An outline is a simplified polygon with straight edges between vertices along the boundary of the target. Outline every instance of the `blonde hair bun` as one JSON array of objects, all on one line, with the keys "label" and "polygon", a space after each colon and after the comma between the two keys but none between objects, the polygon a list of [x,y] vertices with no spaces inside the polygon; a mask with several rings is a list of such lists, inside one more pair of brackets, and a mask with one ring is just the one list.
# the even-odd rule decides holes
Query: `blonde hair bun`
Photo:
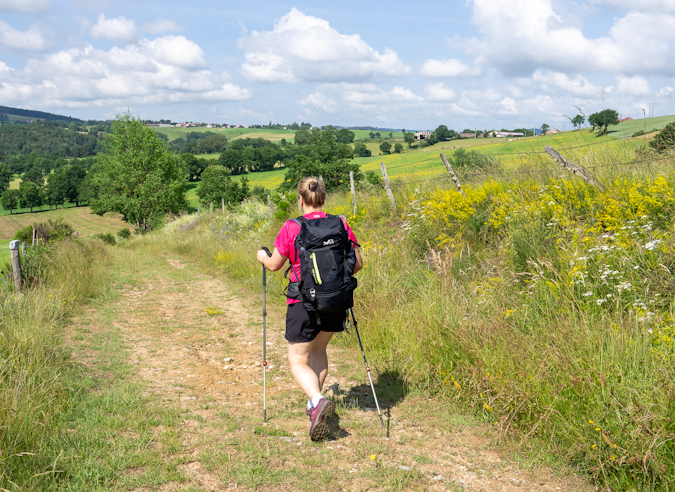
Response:
[{"label": "blonde hair bun", "polygon": [[305,178],[299,182],[297,190],[298,190],[298,195],[302,197],[305,205],[316,208],[322,207],[324,205],[326,197],[326,192],[325,185],[322,180],[314,176]]}]

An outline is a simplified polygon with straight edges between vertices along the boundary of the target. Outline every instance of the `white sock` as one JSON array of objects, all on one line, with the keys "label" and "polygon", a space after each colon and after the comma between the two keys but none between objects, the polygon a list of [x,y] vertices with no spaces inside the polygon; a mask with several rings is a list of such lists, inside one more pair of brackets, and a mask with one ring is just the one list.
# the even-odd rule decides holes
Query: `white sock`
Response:
[{"label": "white sock", "polygon": [[322,394],[321,393],[317,393],[311,400],[314,407],[315,407],[319,404],[320,400],[324,398]]},{"label": "white sock", "polygon": [[307,410],[311,410],[314,406],[311,399],[308,399],[307,406]]}]

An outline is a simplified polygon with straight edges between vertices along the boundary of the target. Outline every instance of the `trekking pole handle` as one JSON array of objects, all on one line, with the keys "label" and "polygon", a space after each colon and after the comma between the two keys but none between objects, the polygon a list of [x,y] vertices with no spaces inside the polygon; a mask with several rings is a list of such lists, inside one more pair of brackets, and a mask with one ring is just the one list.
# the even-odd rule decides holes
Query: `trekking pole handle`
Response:
[{"label": "trekking pole handle", "polygon": [[265,251],[269,258],[270,256],[271,258],[272,254],[267,247],[263,246],[260,248]]}]

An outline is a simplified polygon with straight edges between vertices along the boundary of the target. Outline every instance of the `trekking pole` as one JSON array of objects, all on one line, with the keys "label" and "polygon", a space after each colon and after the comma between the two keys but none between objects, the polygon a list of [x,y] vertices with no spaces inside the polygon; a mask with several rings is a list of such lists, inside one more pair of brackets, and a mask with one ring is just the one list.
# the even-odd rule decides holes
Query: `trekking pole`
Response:
[{"label": "trekking pole", "polygon": [[357,323],[354,316],[352,307],[350,310],[354,326],[357,336],[368,376],[376,405],[379,418],[381,422],[383,428],[385,427],[379,405],[371,375],[370,371],[370,367],[368,365],[363,347],[359,333]]},{"label": "trekking pole", "polygon": [[[263,297],[263,384],[264,404],[264,408],[263,412],[264,422],[266,422],[266,369],[267,365],[266,356],[266,290],[266,268],[263,263],[262,268],[262,275]],[[272,255],[268,248],[263,246],[262,248],[270,258]]]}]

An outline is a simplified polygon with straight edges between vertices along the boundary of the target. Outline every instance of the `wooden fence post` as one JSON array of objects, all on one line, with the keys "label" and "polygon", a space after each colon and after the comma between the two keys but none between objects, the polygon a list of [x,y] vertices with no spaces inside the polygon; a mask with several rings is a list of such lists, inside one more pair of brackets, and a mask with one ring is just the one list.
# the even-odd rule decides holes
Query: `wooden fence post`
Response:
[{"label": "wooden fence post", "polygon": [[593,186],[598,187],[602,192],[606,191],[605,185],[596,179],[594,175],[581,166],[565,158],[551,147],[547,145],[544,150],[555,160],[560,164],[562,168],[580,177]]},{"label": "wooden fence post", "polygon": [[201,211],[201,207],[198,207],[198,217],[200,217]]},{"label": "wooden fence post", "polygon": [[461,184],[458,179],[451,166],[444,154],[441,151],[440,156],[451,178],[455,184],[459,192],[466,198],[466,194],[462,188]]},{"label": "wooden fence post", "polygon": [[222,210],[223,215],[225,213],[225,209],[224,198],[225,197],[221,198]]},{"label": "wooden fence post", "polygon": [[271,198],[270,194],[267,194],[267,202],[269,210],[269,215],[272,216],[272,207]]},{"label": "wooden fence post", "polygon": [[9,245],[14,282],[16,288],[18,292],[22,292],[22,276],[20,260],[19,243],[21,242],[18,240],[12,240]]},{"label": "wooden fence post", "polygon": [[388,176],[384,162],[380,162],[380,166],[384,182],[384,187],[387,194],[391,203],[392,211],[396,211],[396,205],[394,196],[390,187],[389,177]]},{"label": "wooden fence post", "polygon": [[37,233],[36,229],[33,229],[32,232],[32,241],[31,245],[33,248],[36,244],[37,240]]},{"label": "wooden fence post", "polygon": [[213,200],[210,205],[210,215],[214,214],[213,213]]},{"label": "wooden fence post", "polygon": [[357,212],[357,208],[355,192],[354,179],[353,175],[353,171],[350,171],[350,185],[352,198],[353,208],[353,215],[356,216]]},{"label": "wooden fence post", "polygon": [[22,242],[22,253],[25,257],[27,250],[27,244],[26,242]]}]

